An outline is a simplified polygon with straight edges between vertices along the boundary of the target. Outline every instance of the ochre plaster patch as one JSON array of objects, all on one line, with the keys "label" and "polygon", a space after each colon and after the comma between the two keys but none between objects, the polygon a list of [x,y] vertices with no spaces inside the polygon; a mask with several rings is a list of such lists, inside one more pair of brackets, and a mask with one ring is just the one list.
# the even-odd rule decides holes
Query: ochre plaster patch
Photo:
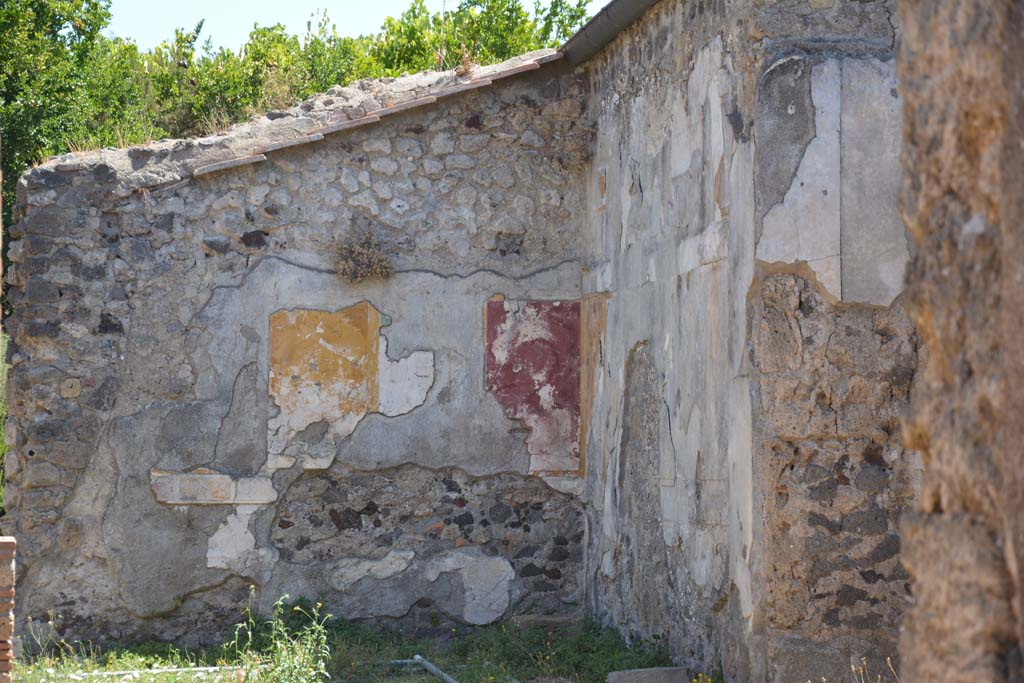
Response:
[{"label": "ochre plaster patch", "polygon": [[342,437],[351,433],[364,415],[377,408],[380,314],[365,301],[337,312],[305,310],[275,312],[270,317],[270,356],[269,393],[281,411],[269,421],[270,450],[272,454],[280,453],[294,436],[311,424],[324,420],[330,422],[332,431]]},{"label": "ochre plaster patch", "polygon": [[[282,454],[293,438],[309,426],[319,422],[328,422],[331,435],[339,439],[349,436],[367,413],[376,412],[389,416],[401,415],[422,404],[433,382],[434,360],[432,351],[418,351],[393,362],[387,358],[387,340],[381,333],[382,315],[366,301],[338,311],[284,310],[273,313],[270,318],[270,349],[269,392],[280,411],[268,421],[269,469],[291,466],[293,459]],[[327,467],[331,462],[310,461],[309,466]]]}]

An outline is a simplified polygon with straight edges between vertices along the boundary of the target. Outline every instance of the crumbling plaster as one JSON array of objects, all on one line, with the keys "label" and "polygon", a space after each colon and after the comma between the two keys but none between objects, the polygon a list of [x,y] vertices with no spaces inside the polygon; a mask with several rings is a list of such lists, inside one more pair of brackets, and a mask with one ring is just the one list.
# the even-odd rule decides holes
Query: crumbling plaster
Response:
[{"label": "crumbling plaster", "polygon": [[[659,4],[590,62],[591,110],[597,133],[583,245],[588,262],[583,293],[608,295],[608,311],[588,433],[588,552],[585,568],[588,608],[632,637],[664,638],[676,659],[696,671],[722,668],[727,680],[813,680],[845,677],[850,656],[894,654],[897,621],[908,599],[901,570],[885,539],[917,491],[917,457],[900,446],[895,418],[906,410],[918,342],[898,302],[909,249],[897,209],[899,100],[894,77],[890,3],[758,3],[733,7],[677,2]],[[825,387],[839,412],[862,401],[865,409],[843,420],[819,456],[828,468],[822,490],[777,507],[778,468],[765,444],[790,434],[777,409],[803,411],[800,394]],[[773,314],[762,305],[763,289],[783,275],[799,279],[828,326],[802,329],[812,339],[834,324],[838,334],[824,337],[834,366],[819,367],[823,354],[809,341],[801,348],[799,324],[782,343],[807,367],[804,389],[787,377],[789,393],[772,398],[777,378],[761,363],[773,340],[758,331]],[[867,535],[821,539],[817,550],[795,546],[820,507],[858,519],[881,515]],[[774,625],[788,607],[777,597],[799,583],[792,575],[818,562],[784,629]],[[843,471],[845,467],[865,468],[861,491]],[[836,487],[839,502],[820,498],[826,487]],[[877,396],[863,392],[877,382]]]},{"label": "crumbling plaster", "polygon": [[[259,607],[267,608],[282,594],[325,594],[339,615],[423,623],[420,614],[436,610],[457,625],[487,623],[514,609],[565,610],[575,596],[576,572],[558,568],[574,557],[578,501],[528,476],[530,459],[523,422],[509,418],[484,381],[485,302],[496,294],[520,300],[573,300],[579,298],[578,188],[591,132],[579,119],[581,86],[565,67],[530,64],[527,75],[505,81],[502,89],[482,87],[360,127],[265,153],[266,160],[180,178],[207,143],[192,141],[58,159],[27,174],[21,185],[10,278],[16,313],[7,321],[12,347],[8,525],[24,538],[20,580],[29,588],[21,615],[39,617],[61,600],[62,630],[80,637],[208,639],[237,617],[239,587],[255,583]],[[297,563],[288,559],[310,539],[275,539],[271,526],[303,476],[353,478],[387,470],[403,482],[413,475],[424,493],[387,506],[371,500],[352,514],[330,507],[303,522],[355,534],[339,555]],[[298,131],[336,116],[358,117],[371,107],[438,81],[420,75],[387,83],[383,93],[372,83],[337,90],[285,114],[242,126],[207,146],[226,150],[242,140],[278,140],[278,120]],[[341,239],[373,230],[397,269],[388,281],[343,282],[333,256]],[[492,502],[474,512],[471,498],[428,483],[471,477]],[[397,589],[402,597],[385,604],[357,597]],[[348,568],[362,579],[322,582]],[[329,370],[336,384],[326,387],[316,368]]]},{"label": "crumbling plaster", "polygon": [[[895,426],[909,399],[918,353],[916,333],[900,307],[907,241],[896,210],[898,88],[892,71],[892,2],[726,3],[664,0],[588,62],[574,69],[549,55],[524,57],[467,77],[429,74],[354,84],[211,138],[55,159],[21,180],[8,277],[12,304],[7,528],[20,535],[23,617],[62,604],[61,628],[75,637],[209,639],[234,619],[251,583],[264,610],[282,593],[325,596],[335,614],[423,630],[439,616],[457,628],[489,623],[511,612],[585,609],[634,638],[662,637],[679,663],[736,681],[834,679],[851,655],[890,654],[906,595],[894,523],[917,492],[916,456],[901,447]],[[339,241],[367,230],[375,232],[396,269],[388,281],[342,282],[332,256]]]}]

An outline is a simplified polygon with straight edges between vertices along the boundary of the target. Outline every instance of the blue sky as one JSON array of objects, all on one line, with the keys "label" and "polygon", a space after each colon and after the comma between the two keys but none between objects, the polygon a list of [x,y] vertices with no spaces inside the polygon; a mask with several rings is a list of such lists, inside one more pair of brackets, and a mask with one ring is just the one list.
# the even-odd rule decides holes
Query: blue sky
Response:
[{"label": "blue sky", "polygon": [[[149,0],[112,0],[112,21],[107,34],[133,39],[142,49],[152,48],[164,40],[172,38],[176,27],[192,29],[201,18],[206,20],[200,41],[212,36],[214,46],[222,46],[237,50],[245,41],[255,21],[263,25],[284,24],[291,33],[305,33],[307,20],[316,12],[325,8],[340,34],[352,36],[376,32],[386,16],[396,16],[409,7],[410,0],[280,0],[172,0],[161,2]],[[443,5],[452,10],[459,0],[425,0],[431,10],[440,11]],[[609,0],[590,0],[591,15],[603,7]],[[532,0],[528,0],[523,4],[532,8]]]}]

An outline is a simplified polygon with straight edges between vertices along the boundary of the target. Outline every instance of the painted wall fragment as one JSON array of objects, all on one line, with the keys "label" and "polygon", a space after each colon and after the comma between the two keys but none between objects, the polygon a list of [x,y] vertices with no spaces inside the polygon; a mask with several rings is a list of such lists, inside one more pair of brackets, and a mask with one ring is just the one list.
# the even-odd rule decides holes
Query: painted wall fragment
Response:
[{"label": "painted wall fragment", "polygon": [[[289,443],[309,428],[321,425],[337,440],[352,433],[361,419],[370,412],[379,412],[389,416],[401,415],[422,404],[433,382],[434,370],[433,351],[418,351],[403,359],[392,361],[387,358],[387,339],[381,335],[382,316],[371,304],[363,302],[338,311],[286,310],[274,312],[270,318],[270,351],[269,392],[280,411],[268,420],[269,468],[274,469],[291,466],[295,459],[281,455]],[[331,463],[310,460],[303,464],[308,468],[324,468]]]},{"label": "painted wall fragment", "polygon": [[531,430],[527,440],[531,472],[577,472],[580,467],[580,303],[576,301],[520,301],[492,299],[486,303],[486,383],[511,418],[521,420]]},{"label": "painted wall fragment", "polygon": [[237,505],[234,511],[208,540],[207,559],[207,567],[230,569],[248,577],[263,573],[269,573],[278,557],[277,551],[273,548],[257,548],[256,539],[249,527],[251,518],[261,507],[256,505]]},{"label": "painted wall fragment", "polygon": [[150,472],[151,486],[157,499],[163,503],[174,505],[217,505],[221,504],[250,505],[270,504],[278,498],[270,477],[252,477],[234,478],[229,475],[205,468],[199,468],[188,472],[169,472],[155,469]]}]

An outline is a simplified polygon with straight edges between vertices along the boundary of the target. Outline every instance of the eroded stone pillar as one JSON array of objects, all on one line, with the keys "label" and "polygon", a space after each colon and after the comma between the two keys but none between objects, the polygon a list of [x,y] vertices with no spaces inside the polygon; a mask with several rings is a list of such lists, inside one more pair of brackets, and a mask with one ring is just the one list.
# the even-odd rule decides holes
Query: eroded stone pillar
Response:
[{"label": "eroded stone pillar", "polygon": [[923,451],[925,466],[923,493],[916,513],[903,519],[902,529],[903,560],[912,578],[915,603],[905,617],[901,644],[903,680],[919,682],[943,680],[1004,681],[1021,679],[1020,650],[1024,637],[1021,600],[1024,553],[1024,422],[1019,415],[1024,401],[1024,225],[1024,5],[1014,1],[978,2],[971,0],[901,0],[902,41],[897,70],[904,101],[903,214],[917,246],[908,277],[914,312],[928,355],[906,434],[912,446]]},{"label": "eroded stone pillar", "polygon": [[14,537],[0,537],[0,683],[8,683],[12,680],[13,658],[14,610],[15,580],[15,561],[16,541]]}]

